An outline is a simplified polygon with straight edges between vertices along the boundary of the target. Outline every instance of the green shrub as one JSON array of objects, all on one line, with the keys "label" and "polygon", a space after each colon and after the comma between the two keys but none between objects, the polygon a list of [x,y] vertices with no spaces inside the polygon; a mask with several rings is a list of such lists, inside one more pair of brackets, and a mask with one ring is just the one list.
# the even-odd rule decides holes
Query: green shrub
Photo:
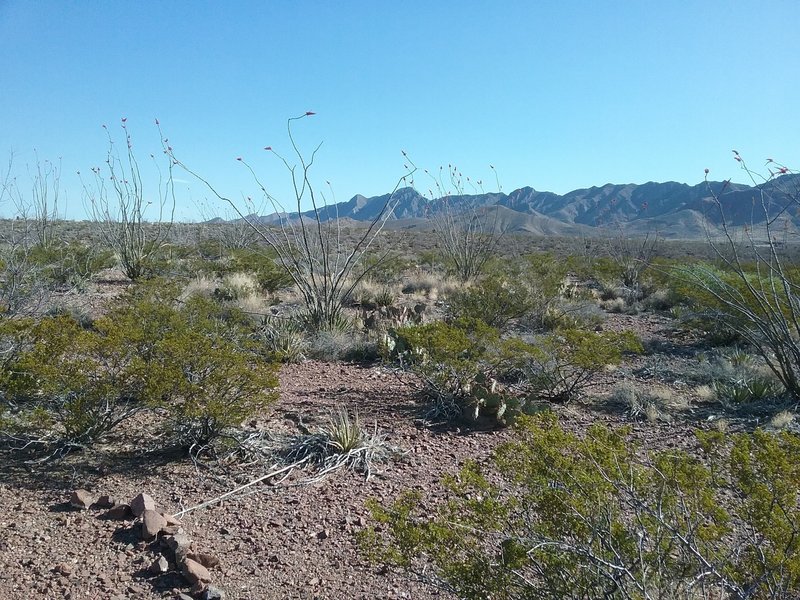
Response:
[{"label": "green shrub", "polygon": [[388,254],[376,254],[370,253],[363,258],[360,270],[366,280],[386,285],[391,284],[400,280],[403,273],[413,267],[413,263],[409,260],[392,253]]},{"label": "green shrub", "polygon": [[450,324],[439,321],[428,324],[402,327],[390,332],[390,350],[400,363],[420,377],[424,386],[424,392],[432,403],[427,416],[434,419],[442,418],[449,420],[460,418],[473,411],[477,401],[472,393],[472,386],[478,376],[492,368],[486,363],[492,345],[500,341],[498,332],[481,321],[466,321],[462,320]]},{"label": "green shrub", "polygon": [[515,355],[510,362],[521,373],[525,387],[532,396],[555,402],[567,402],[579,397],[595,384],[599,374],[609,366],[620,364],[624,352],[639,353],[643,351],[640,340],[631,332],[596,332],[577,329],[567,329],[539,337],[534,344],[527,344],[520,341],[510,342],[505,352]]},{"label": "green shrub", "polygon": [[262,361],[242,350],[232,342],[201,328],[187,324],[171,332],[159,341],[156,358],[150,365],[154,375],[148,395],[160,397],[160,405],[168,409],[172,424],[172,430],[178,437],[178,441],[197,450],[211,443],[230,428],[239,426],[243,420],[268,406],[276,397],[277,377],[274,365]]},{"label": "green shrub", "polygon": [[43,275],[52,285],[59,286],[80,284],[96,273],[103,269],[113,266],[114,262],[112,251],[105,249],[98,249],[92,246],[87,246],[78,242],[62,243],[54,242],[46,246],[41,245],[33,246],[30,250],[29,260],[40,267]]},{"label": "green shrub", "polygon": [[445,480],[449,500],[433,515],[419,494],[407,493],[388,507],[371,500],[369,506],[380,527],[362,533],[362,544],[371,559],[413,573],[463,599],[552,598],[789,598],[800,594],[800,505],[800,439],[787,433],[772,435],[759,430],[726,438],[720,433],[699,433],[700,457],[676,449],[647,453],[623,430],[614,431],[596,423],[582,437],[564,430],[552,415],[522,419],[515,439],[498,447],[489,474],[472,462],[455,478]]},{"label": "green shrub", "polygon": [[567,402],[580,396],[596,383],[597,377],[607,366],[619,364],[624,352],[642,352],[641,342],[631,333],[595,332],[572,329],[538,337],[533,344],[517,338],[501,339],[498,331],[479,320],[462,320],[453,323],[437,322],[424,325],[403,327],[390,332],[392,346],[390,350],[403,366],[420,377],[426,396],[432,401],[428,417],[450,419],[490,416],[503,423],[511,422],[519,414],[533,408],[537,401]]},{"label": "green shrub", "polygon": [[95,441],[138,410],[157,407],[166,408],[177,441],[190,446],[204,446],[273,400],[277,383],[274,366],[256,355],[243,314],[196,296],[181,304],[176,303],[177,286],[156,280],[137,285],[89,329],[85,329],[68,316],[45,317],[28,328],[21,337],[9,330],[4,339],[20,348],[4,366],[2,385],[5,401],[37,407],[50,415],[54,427],[49,440],[62,449],[81,447]]},{"label": "green shrub", "polygon": [[491,327],[503,329],[513,320],[525,317],[535,310],[535,302],[530,290],[523,284],[498,277],[488,277],[470,287],[462,289],[451,295],[449,305],[450,311],[455,318],[480,319]]},{"label": "green shrub", "polygon": [[91,331],[84,329],[73,319],[68,316],[44,317],[28,330],[27,349],[21,353],[7,371],[9,375],[4,382],[4,391],[7,398],[26,407],[28,414],[37,417],[27,421],[33,431],[41,431],[42,415],[46,413],[53,430],[50,436],[60,451],[86,446],[107,433],[117,425],[142,407],[136,402],[134,382],[130,374],[117,359],[119,353],[112,353],[102,337]]}]

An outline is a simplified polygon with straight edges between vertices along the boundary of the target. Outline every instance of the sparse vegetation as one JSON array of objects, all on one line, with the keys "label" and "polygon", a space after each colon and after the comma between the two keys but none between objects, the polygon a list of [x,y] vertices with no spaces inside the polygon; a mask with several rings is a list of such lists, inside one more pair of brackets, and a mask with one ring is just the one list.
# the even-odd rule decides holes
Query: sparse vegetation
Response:
[{"label": "sparse vegetation", "polygon": [[[419,577],[458,597],[787,598],[797,593],[797,421],[793,374],[795,272],[780,243],[755,248],[755,236],[732,248],[711,247],[726,258],[681,260],[668,241],[652,237],[571,243],[491,236],[454,219],[449,225],[484,255],[467,274],[429,232],[382,232],[386,212],[365,228],[340,228],[323,199],[310,214],[299,209],[312,190],[308,161],[297,151],[297,166],[285,163],[298,188],[296,217],[275,228],[240,221],[233,226],[140,223],[142,235],[159,235],[140,255],[140,272],[123,280],[109,268],[120,257],[102,226],[62,222],[50,211],[41,235],[32,217],[0,223],[0,439],[3,458],[35,464],[79,464],[132,446],[167,460],[189,455],[192,466],[229,490],[186,511],[257,492],[260,482],[310,484],[350,470],[369,476],[377,465],[409,450],[402,477],[423,463],[447,471],[450,461],[431,460],[429,436],[436,435],[437,451],[476,459],[438,491],[406,494],[403,482],[372,507],[381,528],[366,532],[372,557]],[[277,403],[279,369],[294,412]],[[313,388],[294,379],[311,370],[318,374]]]},{"label": "sparse vegetation", "polygon": [[[153,158],[157,181],[148,181],[146,186],[125,118],[121,122],[126,147],[120,155],[109,129],[104,126],[108,139],[108,148],[104,167],[92,167],[93,185],[84,184],[84,191],[90,205],[93,219],[99,228],[106,244],[113,249],[124,272],[132,281],[148,273],[148,262],[157,258],[169,235],[174,220],[175,200],[172,160],[167,160],[163,172]],[[158,213],[154,222],[148,222],[148,207],[154,204]]]}]

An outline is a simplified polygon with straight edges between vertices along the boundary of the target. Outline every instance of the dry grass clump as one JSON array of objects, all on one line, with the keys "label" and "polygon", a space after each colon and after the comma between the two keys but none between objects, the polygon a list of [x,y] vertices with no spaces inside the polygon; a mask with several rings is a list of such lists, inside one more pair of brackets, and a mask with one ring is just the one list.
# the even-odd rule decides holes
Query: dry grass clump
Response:
[{"label": "dry grass clump", "polygon": [[655,386],[647,388],[640,388],[627,381],[616,386],[612,392],[610,398],[612,402],[622,405],[630,417],[636,419],[644,418],[649,422],[670,422],[674,420],[674,413],[688,409],[689,403],[685,396],[679,395],[672,389],[665,386]]},{"label": "dry grass clump", "polygon": [[695,393],[700,400],[704,402],[715,402],[717,399],[716,393],[713,387],[709,385],[703,384],[695,388]]},{"label": "dry grass clump", "polygon": [[259,288],[257,280],[253,274],[242,272],[235,272],[225,276],[223,280],[223,286],[231,292],[236,298],[254,295],[258,292]]},{"label": "dry grass clump", "polygon": [[280,452],[283,463],[299,466],[309,465],[315,468],[315,472],[305,482],[312,483],[322,480],[330,474],[341,469],[362,473],[367,480],[371,477],[374,464],[387,461],[397,450],[388,444],[384,435],[379,432],[376,425],[371,433],[362,424],[357,411],[351,416],[346,407],[340,406],[330,413],[327,424],[317,433],[308,433],[294,437],[288,440]]},{"label": "dry grass clump", "polygon": [[768,426],[771,428],[778,430],[782,430],[788,428],[795,421],[796,415],[792,412],[788,410],[783,410],[774,415],[770,420]]},{"label": "dry grass clump", "polygon": [[247,314],[258,317],[266,314],[268,310],[269,304],[268,300],[264,295],[256,292],[242,296],[238,296],[234,302],[235,306]]},{"label": "dry grass clump", "polygon": [[183,301],[190,297],[197,296],[208,298],[212,297],[215,290],[218,286],[217,282],[213,279],[204,275],[198,275],[187,284],[182,291],[180,299]]},{"label": "dry grass clump", "polygon": [[399,290],[397,286],[365,279],[358,283],[351,296],[352,302],[364,308],[371,310],[378,308],[391,306],[395,304]]},{"label": "dry grass clump", "polygon": [[402,293],[408,295],[419,295],[424,297],[431,301],[434,301],[451,296],[455,292],[465,289],[469,284],[447,276],[441,273],[419,269],[408,274],[403,278]]},{"label": "dry grass clump", "polygon": [[610,313],[620,314],[626,312],[628,306],[624,299],[620,297],[602,300],[598,303],[603,309]]}]

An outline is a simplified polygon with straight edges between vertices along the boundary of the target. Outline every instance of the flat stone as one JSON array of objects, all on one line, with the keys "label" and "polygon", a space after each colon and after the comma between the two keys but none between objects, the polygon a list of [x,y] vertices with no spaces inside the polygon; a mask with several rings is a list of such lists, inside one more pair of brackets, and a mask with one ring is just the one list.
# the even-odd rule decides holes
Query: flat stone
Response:
[{"label": "flat stone", "polygon": [[208,570],[203,565],[196,561],[188,558],[183,561],[181,568],[181,572],[188,581],[193,584],[200,582],[208,582],[211,580],[211,576]]},{"label": "flat stone", "polygon": [[94,503],[94,499],[88,491],[84,489],[78,489],[73,491],[70,498],[70,505],[74,508],[82,510],[86,510]]},{"label": "flat stone", "polygon": [[220,560],[215,556],[211,554],[205,553],[189,553],[186,557],[202,564],[205,567],[209,569],[215,568],[220,565]]},{"label": "flat stone", "polygon": [[130,503],[130,507],[135,517],[141,517],[146,510],[155,510],[155,502],[151,496],[141,493],[134,498]]},{"label": "flat stone", "polygon": [[142,537],[145,539],[150,539],[156,537],[161,532],[163,528],[167,526],[167,521],[162,515],[154,510],[145,510],[142,516]]}]

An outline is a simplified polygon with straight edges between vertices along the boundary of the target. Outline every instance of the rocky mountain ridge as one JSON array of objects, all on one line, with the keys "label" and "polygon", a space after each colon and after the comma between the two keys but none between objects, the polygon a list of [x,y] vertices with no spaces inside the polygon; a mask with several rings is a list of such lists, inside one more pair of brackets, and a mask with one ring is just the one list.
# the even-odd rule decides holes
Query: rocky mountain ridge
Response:
[{"label": "rocky mountain ridge", "polygon": [[[612,184],[575,190],[562,195],[525,187],[510,192],[452,195],[436,199],[428,199],[412,187],[402,188],[393,193],[372,197],[357,195],[348,201],[320,207],[318,213],[322,220],[339,219],[356,222],[369,222],[378,217],[389,202],[394,208],[386,226],[393,229],[423,229],[432,227],[431,217],[445,210],[470,214],[513,232],[527,232],[542,235],[584,235],[603,228],[622,226],[632,234],[656,231],[664,237],[690,239],[705,236],[707,228],[717,228],[722,220],[713,196],[719,198],[728,224],[734,226],[763,224],[767,216],[779,219],[780,228],[797,232],[800,227],[800,175],[790,174],[779,177],[762,188],[727,182],[704,182],[694,185],[674,182],[635,184]],[[249,217],[265,224],[278,224],[296,216],[276,213],[270,215]],[[305,211],[303,217],[314,218],[314,211]],[[762,207],[762,198],[767,208],[766,213]]]}]

